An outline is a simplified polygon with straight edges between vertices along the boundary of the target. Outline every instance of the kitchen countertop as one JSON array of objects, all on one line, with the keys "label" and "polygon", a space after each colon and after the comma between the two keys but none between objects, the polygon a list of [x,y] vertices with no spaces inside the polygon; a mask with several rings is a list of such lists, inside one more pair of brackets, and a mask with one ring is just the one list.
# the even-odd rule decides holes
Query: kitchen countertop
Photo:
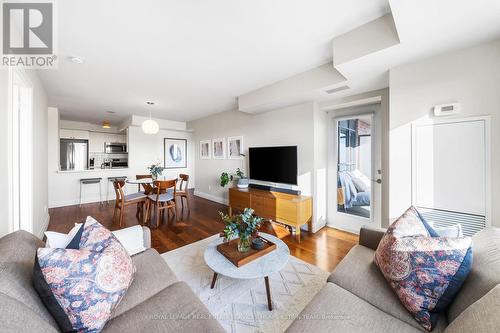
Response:
[{"label": "kitchen countertop", "polygon": [[56,172],[61,173],[78,173],[97,172],[101,171],[103,172],[114,171],[127,170],[130,168],[126,167],[119,167],[115,168],[103,168],[105,169],[98,168],[82,170],[59,170]]}]

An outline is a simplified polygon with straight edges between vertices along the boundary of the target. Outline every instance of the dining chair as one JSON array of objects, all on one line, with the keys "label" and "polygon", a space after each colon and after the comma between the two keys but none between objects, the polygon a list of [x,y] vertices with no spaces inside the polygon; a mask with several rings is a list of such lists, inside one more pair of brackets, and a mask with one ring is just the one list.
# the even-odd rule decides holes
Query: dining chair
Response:
[{"label": "dining chair", "polygon": [[163,219],[164,210],[167,210],[167,218],[168,220],[170,210],[173,210],[177,222],[176,201],[176,187],[177,179],[172,180],[158,180],[154,182],[155,189],[155,193],[148,195],[150,202],[150,208],[152,203],[153,207],[154,205],[155,213],[156,227],[159,227],[159,219],[161,214]]},{"label": "dining chair", "polygon": [[113,218],[113,224],[115,221],[119,209],[119,225],[121,228],[124,212],[124,208],[131,205],[140,205],[140,209],[136,214],[137,217],[139,217],[139,211],[141,214],[141,220],[144,221],[146,216],[147,207],[148,203],[147,196],[143,193],[139,192],[126,195],[124,193],[123,188],[125,184],[125,180],[115,180],[113,184],[116,196],[114,213]]},{"label": "dining chair", "polygon": [[179,177],[180,181],[179,185],[179,189],[176,193],[176,196],[181,198],[180,199],[182,209],[182,213],[184,210],[184,203],[183,199],[185,199],[187,207],[188,213],[190,212],[189,202],[188,197],[188,191],[189,175],[185,174],[180,174]]},{"label": "dining chair", "polygon": [[[143,192],[147,195],[155,193],[154,192],[153,186],[150,184],[143,184],[138,184],[138,192],[141,192],[141,185],[143,185],[142,186],[144,190]],[[145,175],[136,175],[136,179],[142,179],[151,178],[153,177],[149,174]]]},{"label": "dining chair", "polygon": [[[154,193],[154,189],[152,184],[146,183],[142,183],[144,184],[138,184],[138,192],[140,192],[146,195],[152,194]],[[143,179],[152,178],[151,174],[145,174],[141,175],[136,175],[136,179]],[[137,207],[137,211],[138,213],[141,208],[140,209],[140,204],[138,204]],[[143,189],[141,192],[141,185]],[[146,212],[148,212],[147,209]]]}]

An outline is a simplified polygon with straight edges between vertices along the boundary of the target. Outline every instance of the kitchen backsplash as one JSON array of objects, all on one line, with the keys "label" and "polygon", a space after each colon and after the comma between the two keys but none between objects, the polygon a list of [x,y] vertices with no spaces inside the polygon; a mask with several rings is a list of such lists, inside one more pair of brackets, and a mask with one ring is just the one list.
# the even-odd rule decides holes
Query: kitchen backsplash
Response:
[{"label": "kitchen backsplash", "polygon": [[89,155],[89,159],[94,158],[94,168],[100,168],[102,163],[107,159],[113,159],[120,158],[120,159],[124,158],[128,158],[128,154],[127,153],[121,154],[115,154],[117,153],[112,154],[96,152],[90,152]]}]

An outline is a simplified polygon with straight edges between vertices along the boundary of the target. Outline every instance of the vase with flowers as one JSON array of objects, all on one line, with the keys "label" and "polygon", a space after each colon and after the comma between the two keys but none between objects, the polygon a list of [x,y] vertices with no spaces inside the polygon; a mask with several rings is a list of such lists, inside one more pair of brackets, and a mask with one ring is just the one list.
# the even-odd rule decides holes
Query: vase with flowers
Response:
[{"label": "vase with flowers", "polygon": [[155,164],[152,164],[152,165],[148,167],[148,169],[151,174],[153,180],[157,180],[162,173],[165,168],[159,165],[161,164],[159,163]]},{"label": "vase with flowers", "polygon": [[226,242],[235,236],[239,236],[238,245],[238,252],[247,252],[250,250],[251,238],[257,236],[258,230],[262,224],[264,218],[253,215],[254,210],[250,208],[245,208],[243,213],[231,216],[220,212],[219,213],[223,222],[225,223],[225,227],[223,233]]}]

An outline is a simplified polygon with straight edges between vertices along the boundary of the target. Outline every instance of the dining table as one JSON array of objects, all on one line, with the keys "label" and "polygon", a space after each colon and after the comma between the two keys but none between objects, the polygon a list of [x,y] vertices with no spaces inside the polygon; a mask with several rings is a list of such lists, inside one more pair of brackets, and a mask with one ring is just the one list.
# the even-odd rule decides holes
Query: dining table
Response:
[{"label": "dining table", "polygon": [[[153,187],[155,181],[160,180],[170,180],[169,178],[165,177],[159,177],[155,180],[152,179],[154,178],[138,178],[140,179],[134,178],[128,178],[126,179],[126,183],[136,185],[143,185],[147,184],[151,185],[155,190],[154,185]],[[143,221],[146,222],[147,220],[146,216]]]}]

